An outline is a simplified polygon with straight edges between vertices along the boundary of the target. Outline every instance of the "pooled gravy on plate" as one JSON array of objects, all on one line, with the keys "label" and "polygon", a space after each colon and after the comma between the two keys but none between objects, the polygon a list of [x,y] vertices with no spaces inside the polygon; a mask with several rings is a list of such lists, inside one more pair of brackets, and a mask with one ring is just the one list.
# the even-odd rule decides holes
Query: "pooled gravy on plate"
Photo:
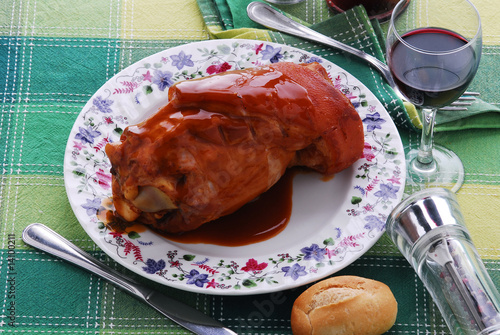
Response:
[{"label": "pooled gravy on plate", "polygon": [[[277,235],[284,230],[288,223],[292,212],[292,200],[293,178],[298,173],[299,169],[289,169],[281,179],[267,191],[235,212],[205,224],[195,230],[178,234],[170,234],[162,232],[156,232],[170,241],[190,244],[197,243],[202,243],[233,247],[257,243],[267,240]],[[108,209],[98,214],[101,219],[111,230],[129,233],[134,231],[139,233],[147,229],[144,225],[138,224],[123,227],[115,221],[112,210]]]}]

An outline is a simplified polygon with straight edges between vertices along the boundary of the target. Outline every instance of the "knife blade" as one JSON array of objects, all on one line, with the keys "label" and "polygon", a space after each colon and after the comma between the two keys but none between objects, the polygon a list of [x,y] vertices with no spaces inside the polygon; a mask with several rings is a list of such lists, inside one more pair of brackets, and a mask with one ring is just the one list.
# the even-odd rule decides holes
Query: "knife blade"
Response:
[{"label": "knife blade", "polygon": [[194,308],[137,282],[104,264],[79,248],[60,235],[43,224],[38,223],[34,223],[27,226],[22,233],[22,238],[25,243],[89,271],[94,274],[99,276],[146,303],[171,320],[196,334],[217,335],[235,335],[237,334],[220,323]]}]

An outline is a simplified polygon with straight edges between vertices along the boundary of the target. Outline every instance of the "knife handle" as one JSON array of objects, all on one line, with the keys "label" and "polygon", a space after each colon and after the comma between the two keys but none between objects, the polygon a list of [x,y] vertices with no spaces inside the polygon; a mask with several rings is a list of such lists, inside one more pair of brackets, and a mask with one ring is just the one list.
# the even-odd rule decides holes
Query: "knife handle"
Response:
[{"label": "knife handle", "polygon": [[38,223],[33,223],[25,228],[22,235],[23,240],[28,244],[39,249],[76,265],[118,285],[119,287],[140,298],[146,298],[147,293],[139,284],[128,278],[125,278],[122,274],[96,259],[76,246],[54,231],[42,224]]},{"label": "knife handle", "polygon": [[[142,300],[173,321],[190,330],[198,334],[236,334],[218,322],[199,311],[187,305],[144,286],[126,277],[122,274],[96,259],[76,246],[60,235],[44,225],[39,223],[33,223],[25,228],[22,235],[24,242],[43,251],[67,261],[105,279]],[[167,306],[170,312],[166,312],[163,306]]]}]

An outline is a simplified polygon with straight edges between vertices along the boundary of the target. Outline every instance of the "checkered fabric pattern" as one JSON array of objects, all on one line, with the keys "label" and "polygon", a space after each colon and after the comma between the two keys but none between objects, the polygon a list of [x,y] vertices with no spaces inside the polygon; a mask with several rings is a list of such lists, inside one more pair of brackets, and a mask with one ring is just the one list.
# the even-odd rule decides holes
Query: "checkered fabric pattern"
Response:
[{"label": "checkered fabric pattern", "polygon": [[[63,177],[64,151],[72,125],[84,105],[99,87],[122,69],[145,57],[170,47],[212,38],[242,37],[273,40],[308,50],[330,59],[342,61],[344,55],[328,48],[264,30],[249,24],[243,12],[248,1],[202,0],[89,0],[85,1],[53,0],[36,1],[2,0],[0,5],[0,159],[2,166],[0,189],[0,284],[3,294],[0,304],[0,332],[11,334],[183,334],[189,333],[147,306],[100,279],[68,264],[29,247],[21,241],[22,230],[32,222],[44,223],[99,259],[126,274],[206,313],[240,334],[291,334],[290,313],[293,301],[306,287],[266,294],[239,297],[205,295],[181,291],[150,282],[122,268],[101,252],[85,233],[76,219],[67,200]],[[436,141],[454,150],[464,160],[466,181],[458,196],[466,222],[481,256],[495,284],[500,288],[500,135],[499,124],[478,120],[479,126],[471,129],[471,121],[465,119],[435,136]],[[384,282],[391,288],[398,302],[399,314],[390,334],[450,334],[443,319],[415,273],[385,234],[376,245],[354,263],[338,273],[362,276]],[[483,17],[484,37],[483,57],[479,71],[470,89],[481,92],[481,99],[493,110],[500,107],[500,52],[500,24],[497,18],[500,13],[496,0],[473,0]],[[328,22],[336,17],[322,0],[308,0],[295,7],[279,7],[327,34],[342,33],[331,29]],[[375,34],[364,14],[362,30],[351,41],[365,47],[362,37]],[[405,143],[417,146],[419,133],[402,127],[401,135]],[[385,103],[401,106],[389,93],[378,97]],[[376,78],[367,84],[373,92],[383,82]],[[364,77],[361,63],[354,71],[356,76]],[[363,10],[345,15],[363,15]],[[356,61],[344,58],[344,64]]]}]

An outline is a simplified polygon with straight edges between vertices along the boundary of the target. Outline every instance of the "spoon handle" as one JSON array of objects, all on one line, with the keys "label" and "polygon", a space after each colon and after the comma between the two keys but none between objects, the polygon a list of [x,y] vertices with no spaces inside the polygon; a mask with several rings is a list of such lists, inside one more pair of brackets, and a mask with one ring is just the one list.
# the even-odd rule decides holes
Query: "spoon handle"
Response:
[{"label": "spoon handle", "polygon": [[349,53],[367,61],[377,69],[384,77],[391,87],[395,87],[394,81],[387,65],[376,58],[358,49],[352,47],[313,30],[287,17],[270,6],[264,3],[253,1],[247,7],[247,13],[250,19],[266,27],[290,34],[299,37],[310,40],[336,48]]}]

